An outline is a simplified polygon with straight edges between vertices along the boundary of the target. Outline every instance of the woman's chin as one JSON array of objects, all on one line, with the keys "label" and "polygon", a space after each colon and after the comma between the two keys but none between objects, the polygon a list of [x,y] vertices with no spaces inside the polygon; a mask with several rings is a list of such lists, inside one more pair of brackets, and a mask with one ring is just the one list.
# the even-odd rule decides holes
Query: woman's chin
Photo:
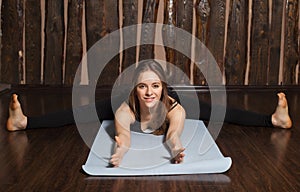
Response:
[{"label": "woman's chin", "polygon": [[148,108],[154,108],[156,105],[156,103],[147,103],[144,105]]},{"label": "woman's chin", "polygon": [[157,103],[157,101],[153,101],[149,102],[145,102],[145,106],[148,108],[152,108],[156,106],[157,106],[158,101]]}]

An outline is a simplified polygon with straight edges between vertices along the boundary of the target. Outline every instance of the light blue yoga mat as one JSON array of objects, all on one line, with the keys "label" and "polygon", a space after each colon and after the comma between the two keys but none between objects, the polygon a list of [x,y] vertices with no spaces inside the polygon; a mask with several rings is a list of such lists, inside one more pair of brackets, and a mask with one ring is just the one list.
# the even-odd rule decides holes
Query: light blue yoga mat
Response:
[{"label": "light blue yoga mat", "polygon": [[195,174],[214,173],[222,173],[227,171],[231,166],[232,162],[230,157],[224,157],[202,121],[187,119],[185,122],[185,126],[181,137],[182,145],[186,148],[184,152],[185,154],[184,161],[180,164],[174,164],[170,163],[171,156],[165,143],[163,136],[156,136],[151,134],[147,134],[135,132],[131,132],[131,147],[124,157],[120,166],[121,167],[115,168],[109,167],[109,160],[112,154],[115,145],[114,136],[114,126],[113,121],[104,121],[101,126],[95,139],[86,162],[82,167],[87,174],[94,176],[128,176],[163,175]]}]

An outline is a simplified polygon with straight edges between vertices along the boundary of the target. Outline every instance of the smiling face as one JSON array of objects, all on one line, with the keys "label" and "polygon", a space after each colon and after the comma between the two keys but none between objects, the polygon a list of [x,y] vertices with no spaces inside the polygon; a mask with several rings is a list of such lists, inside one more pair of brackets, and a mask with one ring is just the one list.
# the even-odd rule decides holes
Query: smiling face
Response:
[{"label": "smiling face", "polygon": [[139,101],[140,107],[144,107],[151,108],[155,106],[160,100],[162,93],[162,89],[163,89],[161,80],[160,79],[157,74],[151,71],[146,71],[140,74],[137,82],[136,91],[137,97]]}]

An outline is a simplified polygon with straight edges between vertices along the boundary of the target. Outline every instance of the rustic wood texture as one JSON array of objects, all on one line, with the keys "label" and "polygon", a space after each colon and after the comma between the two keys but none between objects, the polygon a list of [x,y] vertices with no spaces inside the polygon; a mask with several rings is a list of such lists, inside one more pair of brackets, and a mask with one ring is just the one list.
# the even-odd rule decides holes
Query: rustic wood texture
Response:
[{"label": "rustic wood texture", "polygon": [[[226,4],[226,0],[217,0],[213,1],[209,1],[211,2],[211,10],[210,12],[211,16],[209,22],[209,29],[207,47],[208,49],[214,57],[217,66],[212,65],[212,63],[209,64],[208,69],[208,76],[210,79],[210,84],[214,84],[217,85],[221,83],[220,77],[223,72],[224,68],[224,52],[225,30],[225,18]],[[221,74],[217,76],[216,74]]]},{"label": "rustic wood texture", "polygon": [[[132,25],[137,25],[138,23],[138,0],[123,0],[123,27],[128,27]],[[136,47],[132,47],[123,51],[123,58],[122,65],[122,69],[125,69],[131,65],[135,64],[136,60]],[[126,29],[127,30],[123,30],[123,36],[126,37],[131,35],[132,34],[137,34],[137,28],[131,27],[132,30]],[[135,40],[135,44],[137,44],[136,39],[133,40]]]},{"label": "rustic wood texture", "polygon": [[143,10],[142,23],[144,24],[141,30],[142,30],[141,35],[141,42],[145,41],[146,42],[153,42],[153,44],[143,45],[140,46],[140,51],[139,60],[152,59],[154,59],[154,47],[155,33],[155,29],[151,28],[147,26],[147,23],[155,23],[157,19],[157,14],[159,2],[158,0],[144,0],[143,3]]},{"label": "rustic wood texture", "polygon": [[22,0],[18,0],[17,3],[18,21],[18,31],[15,33],[17,33],[18,43],[18,56],[19,54],[18,63],[19,71],[18,76],[19,74],[19,80],[21,84],[23,84],[25,83],[24,74],[23,76],[24,72],[25,69],[23,64],[24,62],[24,48],[23,43],[24,37],[23,39],[24,29],[24,1]]},{"label": "rustic wood texture", "polygon": [[40,1],[30,0],[26,0],[25,9],[25,54],[26,74],[25,78],[26,80],[26,84],[41,84],[41,29],[41,12],[40,5],[41,7]]},{"label": "rustic wood texture", "polygon": [[104,7],[104,1],[86,1],[86,21],[87,41],[87,49],[90,49],[97,41],[103,37],[106,33],[104,26],[105,26]]},{"label": "rustic wood texture", "polygon": [[[14,87],[11,91],[0,95],[0,149],[1,153],[0,158],[1,171],[0,176],[0,191],[124,191],[200,191],[270,191],[279,192],[283,191],[296,192],[300,190],[300,179],[299,175],[300,165],[299,140],[300,134],[299,103],[300,93],[298,89],[285,91],[290,105],[289,109],[292,116],[294,125],[291,130],[276,129],[261,127],[248,127],[229,124],[224,124],[216,141],[223,154],[232,158],[232,166],[227,172],[219,174],[208,174],[160,176],[126,177],[93,177],[86,174],[80,168],[85,162],[90,149],[85,144],[75,126],[73,125],[58,128],[40,129],[15,132],[7,132],[4,127],[8,114],[7,110],[11,92],[19,93],[19,98],[24,109],[24,113],[28,115],[37,115],[71,107],[71,89],[62,88],[47,89],[43,88],[18,89]],[[228,106],[235,107],[265,113],[271,113],[275,109],[277,99],[276,94],[279,89],[270,89],[262,91],[247,91],[243,90],[228,91]],[[209,92],[199,92],[199,98],[203,100],[209,99]],[[107,93],[98,92],[101,98]]]},{"label": "rustic wood texture", "polygon": [[252,9],[253,13],[252,19],[251,42],[251,53],[250,57],[251,61],[249,79],[249,85],[263,85],[267,84],[268,59],[268,49],[269,27],[269,23],[268,25],[269,19],[268,20],[269,12],[269,5],[268,1],[253,0],[253,5]]},{"label": "rustic wood texture", "polygon": [[239,0],[237,1],[230,1],[230,9],[228,29],[227,38],[226,50],[225,65],[225,70],[226,82],[227,84],[242,85],[244,84],[245,75],[246,71],[246,67],[247,61],[246,62],[247,48],[247,29],[248,21],[247,23],[248,13],[247,3],[243,0]]},{"label": "rustic wood texture", "polygon": [[[104,24],[105,34],[103,35],[107,35],[110,33],[119,29],[119,18],[118,11],[119,7],[118,4],[118,0],[104,0]],[[100,77],[99,78],[98,85],[101,86],[112,86],[118,77],[119,73],[119,67],[120,63],[119,54],[117,54],[107,63]],[[120,41],[120,37],[117,37],[117,44],[110,43],[106,45],[106,49],[109,52],[115,48],[116,47],[120,48],[119,47]]]},{"label": "rustic wood texture", "polygon": [[298,44],[297,42],[299,33],[298,24],[299,16],[298,1],[296,0],[288,0],[286,1],[285,18],[285,35],[284,39],[285,43],[284,49],[285,55],[284,54],[283,76],[283,80],[282,84],[288,85],[291,84],[295,84],[296,80],[296,66],[299,61],[299,53],[297,52],[298,48]]},{"label": "rustic wood texture", "polygon": [[268,77],[268,84],[271,85],[278,85],[279,77],[280,57],[281,37],[281,27],[278,26],[282,26],[282,19],[283,7],[284,1],[278,0],[273,0],[272,3],[272,12],[270,28],[269,43],[269,51],[268,55],[269,59],[268,68],[269,69],[267,79]]},{"label": "rustic wood texture", "polygon": [[[67,29],[66,52],[65,69],[65,73],[64,84],[68,85],[72,85],[74,80],[75,75],[82,58],[83,49],[82,38],[82,30],[83,8],[83,0],[70,0],[72,1],[68,1],[68,12]],[[77,84],[80,82],[74,82]]]},{"label": "rustic wood texture", "polygon": [[[106,34],[105,27],[105,19],[104,14],[105,16],[104,9],[104,1],[86,1],[86,26],[87,46],[87,50],[88,50],[99,40]],[[92,73],[94,69],[91,68],[89,64],[88,65],[88,74]],[[93,84],[98,82],[92,82],[93,80],[89,79],[89,84]],[[89,63],[89,60],[87,60],[87,63]]]},{"label": "rustic wood texture", "polygon": [[[174,29],[176,25],[176,13],[177,1],[175,0],[165,0],[164,3],[164,24],[165,24],[162,30],[162,36],[164,44],[165,45],[167,44],[171,46],[175,47],[176,39],[176,35]],[[166,58],[166,62],[168,62],[174,64],[175,62],[175,50],[171,48],[166,46],[165,49]],[[173,83],[171,77],[175,77],[173,69],[167,66],[166,73],[166,74],[170,80],[171,83]]]},{"label": "rustic wood texture", "polygon": [[45,49],[44,80],[44,84],[62,84],[63,60],[64,35],[64,19],[63,15],[64,8],[63,1],[46,1],[46,7],[45,30]]},{"label": "rustic wood texture", "polygon": [[[177,12],[176,21],[176,27],[177,27],[186,31],[192,34],[193,24],[193,11],[194,7],[193,4],[193,0],[187,0],[183,1],[177,1],[176,14]],[[176,66],[180,69],[189,77],[190,77],[191,70],[190,72],[191,56],[191,49],[190,49],[188,50],[187,51],[188,55],[185,55],[177,51],[175,53],[175,66]],[[177,35],[176,40],[180,47],[185,47],[186,43],[191,48],[192,42],[193,41],[187,41],[187,39],[183,37],[181,40]],[[184,82],[183,77],[182,78],[180,74],[175,74],[175,76],[180,83],[187,83],[189,82]]]},{"label": "rustic wood texture", "polygon": [[[197,22],[196,37],[206,46],[207,46],[208,38],[208,28],[211,11],[211,6],[208,0],[197,0],[196,3],[196,24]],[[199,85],[207,85],[206,77],[209,75],[207,74],[208,68],[208,64],[205,60],[205,58],[203,58],[201,66],[195,67],[193,72],[194,76],[194,84]],[[195,50],[195,54],[201,54],[197,53],[200,49],[201,51],[204,49],[198,48],[196,45]]]},{"label": "rustic wood texture", "polygon": [[16,84],[20,84],[19,69],[19,43],[20,37],[18,32],[23,29],[19,29],[18,20],[20,19],[18,15],[23,13],[19,13],[17,7],[20,1],[16,0],[10,1],[3,1],[1,9],[2,9],[1,13],[2,23],[2,34],[3,32],[2,41],[1,64],[1,73],[0,77],[1,81],[5,83]]},{"label": "rustic wood texture", "polygon": [[[86,12],[87,44],[88,49],[94,45],[102,38],[106,35],[118,29],[118,1],[112,1],[106,0],[104,1],[86,1]],[[112,85],[117,77],[118,73],[119,61],[117,54],[109,63],[107,63],[98,80],[97,83],[100,86]],[[88,65],[88,70],[91,74],[95,69],[94,69]],[[106,48],[108,50],[113,46],[118,46],[116,45],[108,44]],[[95,83],[94,81],[89,83]]]},{"label": "rustic wood texture", "polygon": [[[0,73],[0,79],[3,83],[32,85],[36,84],[71,85],[77,68],[83,56],[83,42],[87,41],[87,49],[91,48],[97,41],[115,30],[138,23],[138,5],[143,3],[142,18],[142,23],[156,23],[158,15],[164,15],[164,23],[169,25],[169,29],[163,29],[163,40],[172,43],[190,43],[183,40],[176,40],[173,27],[178,27],[192,33],[193,22],[197,25],[195,34],[213,55],[222,74],[225,74],[226,85],[299,85],[299,29],[299,0],[289,0],[285,1],[273,0],[265,1],[251,0],[253,6],[249,7],[250,1],[230,0],[218,0],[214,1],[206,0],[190,0],[180,1],[164,0],[164,9],[158,9],[159,0],[122,0],[123,18],[119,12],[119,1],[103,1],[69,0],[64,8],[64,1],[58,2],[53,1],[13,0],[11,1],[2,1],[1,14],[2,39]],[[97,83],[101,86],[111,85],[121,72],[130,65],[136,62],[137,49],[140,55],[138,60],[155,58],[153,45],[141,46],[139,51],[136,46],[123,51],[121,60],[118,54],[107,64]],[[169,48],[165,48],[167,61],[176,65],[188,75],[192,75],[194,85],[207,85],[207,78],[213,79],[216,69],[212,69],[209,63],[202,64],[200,69],[185,56]],[[141,40],[155,37],[154,31],[149,31],[146,25],[141,34]],[[83,16],[83,11],[85,11],[85,26],[87,39],[83,39],[81,27]],[[65,10],[68,10],[67,25],[64,26]],[[168,75],[177,78],[181,78],[168,69]],[[93,70],[88,67],[88,73],[82,75],[87,77]],[[46,3],[45,10],[41,10],[42,2]],[[131,31],[126,33],[137,34],[136,28]],[[119,45],[107,45],[107,50]],[[229,15],[228,24],[225,20],[225,13]],[[196,56],[201,54],[197,53],[198,47],[193,50]],[[196,12],[196,20],[193,21],[193,12]],[[40,25],[44,23],[43,12],[45,12],[45,26]],[[163,13],[158,13],[158,10],[163,10]],[[229,2],[229,9],[225,6]],[[85,2],[85,10],[82,7]],[[246,42],[250,37],[250,43]]]}]

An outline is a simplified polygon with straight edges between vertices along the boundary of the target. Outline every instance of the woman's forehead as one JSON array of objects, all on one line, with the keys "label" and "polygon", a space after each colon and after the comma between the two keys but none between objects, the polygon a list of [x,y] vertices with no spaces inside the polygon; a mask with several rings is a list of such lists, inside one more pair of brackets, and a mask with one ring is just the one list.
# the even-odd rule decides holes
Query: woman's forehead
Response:
[{"label": "woman's forehead", "polygon": [[139,75],[137,83],[150,82],[160,82],[161,80],[157,74],[155,72],[151,71],[146,71],[141,73],[139,74],[141,75]]}]

